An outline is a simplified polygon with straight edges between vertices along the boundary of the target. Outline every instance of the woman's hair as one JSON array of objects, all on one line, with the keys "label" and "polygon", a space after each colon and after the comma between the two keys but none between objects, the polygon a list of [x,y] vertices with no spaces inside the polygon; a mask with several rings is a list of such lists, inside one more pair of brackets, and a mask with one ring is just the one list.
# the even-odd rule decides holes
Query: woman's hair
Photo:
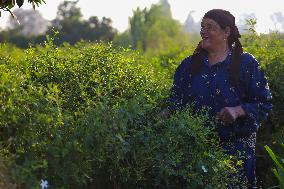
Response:
[{"label": "woman's hair", "polygon": [[[241,36],[237,27],[235,24],[235,17],[228,11],[220,9],[212,9],[205,14],[203,18],[208,18],[213,20],[220,25],[221,28],[224,29],[227,27],[231,28],[230,29],[230,35],[228,38],[228,44],[230,49],[231,47],[232,55],[232,61],[228,69],[231,81],[237,86],[239,85],[240,62],[240,56],[243,52],[243,49],[239,39]],[[199,72],[201,68],[204,58],[207,52],[206,50],[201,47],[201,41],[200,41],[195,50],[192,56],[192,62],[190,72],[191,74],[195,74]]]}]

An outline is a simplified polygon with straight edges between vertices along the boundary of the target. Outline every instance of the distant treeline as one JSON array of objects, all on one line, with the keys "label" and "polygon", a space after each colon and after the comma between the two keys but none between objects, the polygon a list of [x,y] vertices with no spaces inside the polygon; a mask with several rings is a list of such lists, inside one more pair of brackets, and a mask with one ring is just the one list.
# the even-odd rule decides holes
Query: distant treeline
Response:
[{"label": "distant treeline", "polygon": [[57,15],[55,19],[49,22],[43,18],[39,12],[32,10],[25,10],[19,9],[13,12],[18,17],[18,21],[11,17],[8,24],[8,29],[0,31],[0,42],[12,43],[21,48],[26,48],[32,45],[41,44],[46,40],[46,36],[53,36],[56,32],[55,41],[55,45],[60,45],[66,42],[72,45],[79,41],[98,42],[98,41],[107,42],[111,41],[116,45],[127,47],[131,46],[134,49],[138,49],[146,52],[148,48],[164,50],[174,46],[183,46],[188,44],[189,42],[190,35],[184,31],[184,26],[180,23],[172,18],[172,16],[169,3],[165,0],[153,5],[149,8],[139,9],[139,7],[133,11],[133,16],[129,18],[129,27],[125,32],[119,33],[117,29],[112,26],[112,19],[104,17],[100,20],[97,16],[93,16],[86,20],[83,18],[81,10],[77,5],[77,1],[65,1],[58,6]]}]

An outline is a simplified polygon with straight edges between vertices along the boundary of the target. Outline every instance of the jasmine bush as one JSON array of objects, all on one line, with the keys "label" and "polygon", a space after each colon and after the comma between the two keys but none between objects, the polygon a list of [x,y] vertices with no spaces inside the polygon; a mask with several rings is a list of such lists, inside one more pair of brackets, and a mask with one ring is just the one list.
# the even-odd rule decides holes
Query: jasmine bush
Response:
[{"label": "jasmine bush", "polygon": [[165,104],[164,100],[171,84],[171,80],[161,80],[149,63],[143,63],[140,55],[127,49],[114,49],[111,44],[95,44],[79,43],[73,47],[66,45],[59,47],[54,46],[51,40],[42,47],[36,47],[27,49],[25,54],[16,59],[7,55],[0,59],[0,98],[1,102],[0,121],[0,152],[1,158],[13,162],[8,168],[15,183],[21,188],[39,188],[41,180],[47,181],[49,188],[226,188],[227,183],[234,182],[228,178],[234,171],[230,163],[232,158],[226,156],[218,144],[217,138],[214,132],[214,122],[207,117],[205,112],[193,113],[190,107],[167,118],[160,118],[160,113]]}]

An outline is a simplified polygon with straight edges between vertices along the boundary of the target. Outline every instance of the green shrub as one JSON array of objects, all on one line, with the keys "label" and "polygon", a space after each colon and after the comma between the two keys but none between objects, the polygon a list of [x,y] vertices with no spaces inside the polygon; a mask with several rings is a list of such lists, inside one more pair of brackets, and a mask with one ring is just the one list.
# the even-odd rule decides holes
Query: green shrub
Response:
[{"label": "green shrub", "polygon": [[[234,170],[230,164],[231,158],[225,156],[212,129],[214,125],[202,114],[192,114],[189,109],[165,119],[158,116],[164,105],[164,98],[168,92],[168,88],[171,84],[170,80],[162,80],[156,74],[154,68],[142,63],[143,57],[130,50],[113,48],[111,44],[97,44],[79,43],[74,47],[67,45],[56,47],[50,40],[42,47],[29,48],[25,54],[16,59],[8,56],[0,62],[0,98],[1,102],[0,121],[0,150],[2,157],[12,162],[9,168],[11,176],[20,188],[38,188],[41,180],[47,180],[50,188],[204,188],[226,188],[226,183],[233,182],[227,178]],[[204,123],[212,126],[204,127]]]}]

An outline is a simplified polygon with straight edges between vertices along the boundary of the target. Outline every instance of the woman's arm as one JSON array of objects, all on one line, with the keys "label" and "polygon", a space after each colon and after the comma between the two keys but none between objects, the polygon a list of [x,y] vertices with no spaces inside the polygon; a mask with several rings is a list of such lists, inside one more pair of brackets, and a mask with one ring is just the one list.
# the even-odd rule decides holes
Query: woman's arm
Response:
[{"label": "woman's arm", "polygon": [[168,100],[169,105],[168,108],[169,111],[172,112],[182,107],[186,103],[184,97],[185,94],[184,89],[185,91],[183,84],[184,86],[185,76],[186,78],[186,73],[189,73],[189,68],[190,58],[185,58],[187,59],[183,60],[176,70],[174,75],[174,79],[173,83]]},{"label": "woman's arm", "polygon": [[183,98],[183,94],[180,81],[181,80],[182,70],[182,66],[180,65],[176,70],[174,75],[174,79],[172,87],[170,90],[170,94],[168,100],[169,105],[168,108],[169,111],[172,112],[181,107]]},{"label": "woman's arm", "polygon": [[271,92],[269,88],[267,80],[263,71],[260,67],[259,64],[256,59],[251,56],[251,58],[249,58],[249,62],[247,62],[243,68],[245,69],[241,71],[244,73],[240,75],[242,80],[245,86],[247,96],[245,101],[241,104],[242,109],[245,111],[246,115],[253,119],[257,122],[259,123],[265,119],[268,115],[268,114],[272,109],[272,97]]},{"label": "woman's arm", "polygon": [[269,89],[268,84],[263,71],[261,70],[257,61],[250,55],[246,53],[244,61],[241,70],[241,74],[240,78],[242,83],[242,91],[245,95],[245,99],[240,106],[230,107],[225,107],[220,110],[217,114],[217,118],[219,119],[226,125],[233,123],[238,117],[243,117],[248,116],[256,122],[259,123],[267,117],[272,108],[272,102],[271,104],[272,97],[271,93]]}]

